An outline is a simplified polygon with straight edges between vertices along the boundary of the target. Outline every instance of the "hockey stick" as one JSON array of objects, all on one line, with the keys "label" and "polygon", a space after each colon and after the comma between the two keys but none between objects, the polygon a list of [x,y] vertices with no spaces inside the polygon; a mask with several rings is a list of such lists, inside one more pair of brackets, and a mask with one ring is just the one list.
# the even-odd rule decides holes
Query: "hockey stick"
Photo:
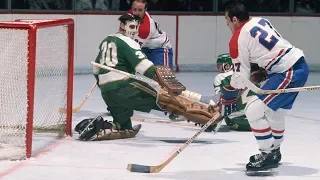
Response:
[{"label": "hockey stick", "polygon": [[151,85],[156,85],[157,87],[161,87],[160,86],[157,81],[151,79],[146,77],[140,77],[133,74],[128,73],[120,70],[115,69],[111,67],[107,66],[97,63],[96,63],[92,61],[91,64],[97,67],[111,71],[116,72],[120,74],[122,74],[131,78],[139,80],[146,83],[150,85],[153,84]]},{"label": "hockey stick", "polygon": [[194,127],[198,127],[194,124],[190,123],[184,123],[176,122],[168,120],[161,120],[150,118],[151,119],[142,118],[133,116],[132,115],[131,120],[138,122],[143,122],[155,124],[162,124],[173,125],[177,126]]},{"label": "hockey stick", "polygon": [[[98,63],[92,62],[90,63],[97,67],[111,71],[119,73],[134,79],[139,80],[148,84],[152,87],[154,88],[155,86],[159,88],[160,88],[160,86],[158,82],[154,80],[147,77],[140,77],[123,71],[115,69],[111,67],[106,66]],[[201,95],[197,93],[186,90],[185,91],[184,90],[180,96],[194,100],[197,100],[197,102],[200,102],[200,99],[196,99],[200,96],[201,98]],[[214,105],[216,103],[212,101],[211,104],[212,105]],[[188,96],[185,95],[188,94]],[[189,94],[191,93],[192,95]],[[151,95],[153,95],[152,93]]]},{"label": "hockey stick", "polygon": [[[80,111],[80,109],[84,104],[91,94],[97,85],[95,82],[94,84],[90,90],[85,96],[85,97],[82,101],[79,106],[73,109],[72,108],[72,113],[76,113]],[[66,112],[66,108],[59,108],[59,112],[64,113]]]},{"label": "hockey stick", "polygon": [[265,90],[261,89],[253,84],[250,80],[241,75],[240,76],[241,80],[245,83],[246,87],[247,87],[255,93],[258,94],[272,94],[285,93],[298,92],[307,91],[320,90],[320,86],[309,86],[293,88],[283,89],[269,90]]},{"label": "hockey stick", "polygon": [[173,154],[165,161],[159,165],[155,166],[142,165],[136,164],[128,164],[127,166],[127,170],[131,172],[148,173],[158,173],[165,167],[189,145],[193,142],[194,139],[198,136],[212,124],[213,125],[214,125],[220,122],[223,118],[224,117],[220,116],[220,113],[217,113],[214,117],[209,120],[198,132],[189,139]]}]

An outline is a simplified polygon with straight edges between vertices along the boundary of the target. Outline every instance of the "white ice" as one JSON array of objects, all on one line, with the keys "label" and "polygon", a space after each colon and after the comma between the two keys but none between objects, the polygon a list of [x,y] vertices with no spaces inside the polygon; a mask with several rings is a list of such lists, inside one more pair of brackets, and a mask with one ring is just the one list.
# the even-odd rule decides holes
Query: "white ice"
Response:
[{"label": "white ice", "polygon": [[[142,129],[134,139],[93,142],[82,142],[77,139],[77,134],[73,132],[73,136],[58,140],[53,138],[49,142],[42,140],[47,137],[36,137],[34,147],[34,154],[31,159],[23,161],[0,161],[0,179],[11,180],[56,180],[60,179],[77,180],[185,180],[213,180],[275,179],[279,180],[312,179],[320,179],[320,158],[319,154],[320,146],[320,124],[319,111],[320,91],[311,91],[309,92],[301,92],[298,97],[293,109],[287,114],[285,140],[281,149],[283,157],[281,166],[275,170],[280,174],[274,177],[247,177],[244,173],[245,165],[248,161],[249,156],[258,152],[256,141],[251,132],[237,132],[233,131],[225,132],[220,131],[216,134],[205,132],[200,136],[159,173],[155,174],[144,174],[128,172],[126,168],[128,163],[134,163],[148,165],[158,165],[168,158],[178,148],[198,131],[200,127],[185,127],[161,124],[142,123]],[[178,78],[191,90],[205,95],[213,95],[212,81],[216,73],[177,73]],[[81,120],[88,117],[93,117],[105,113],[106,107],[100,95],[99,89],[96,89],[79,113],[73,115],[73,127]],[[75,76],[74,93],[74,106],[78,106],[84,96],[94,83],[94,79],[92,75]],[[136,112],[137,116],[155,119],[166,119],[165,114],[153,111],[149,114]],[[320,85],[320,74],[311,73],[307,85]]]}]

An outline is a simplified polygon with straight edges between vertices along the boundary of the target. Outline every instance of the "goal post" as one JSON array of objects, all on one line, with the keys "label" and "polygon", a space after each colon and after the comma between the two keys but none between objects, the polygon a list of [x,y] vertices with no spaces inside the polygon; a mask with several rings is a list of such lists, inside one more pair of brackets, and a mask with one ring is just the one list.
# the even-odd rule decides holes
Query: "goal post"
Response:
[{"label": "goal post", "polygon": [[[70,18],[65,19],[52,19],[48,20],[30,19],[22,19],[11,21],[0,22],[0,110],[0,159],[17,159],[30,158],[32,155],[32,147],[34,134],[39,133],[46,134],[59,132],[59,136],[63,135],[72,136],[72,107],[73,85],[74,51],[74,20]],[[66,108],[66,112],[62,113],[58,111],[61,107]]]}]

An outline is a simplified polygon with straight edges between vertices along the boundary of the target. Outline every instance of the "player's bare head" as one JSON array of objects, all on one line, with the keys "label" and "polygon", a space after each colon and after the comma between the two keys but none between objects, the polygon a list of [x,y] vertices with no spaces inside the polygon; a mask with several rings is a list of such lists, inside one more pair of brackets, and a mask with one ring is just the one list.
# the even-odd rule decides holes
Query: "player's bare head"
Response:
[{"label": "player's bare head", "polygon": [[138,33],[138,29],[141,21],[141,19],[140,17],[133,14],[128,13],[119,17],[120,25],[120,32],[124,34],[124,35],[133,39],[135,35],[139,34]]},{"label": "player's bare head", "polygon": [[239,3],[234,3],[227,6],[225,13],[225,17],[227,24],[233,34],[244,22],[245,22],[249,20],[249,13],[247,9],[243,4]]},{"label": "player's bare head", "polygon": [[140,18],[144,18],[142,17],[144,16],[147,9],[147,1],[145,0],[133,0],[132,3],[131,7],[132,11],[132,13],[140,17]]}]

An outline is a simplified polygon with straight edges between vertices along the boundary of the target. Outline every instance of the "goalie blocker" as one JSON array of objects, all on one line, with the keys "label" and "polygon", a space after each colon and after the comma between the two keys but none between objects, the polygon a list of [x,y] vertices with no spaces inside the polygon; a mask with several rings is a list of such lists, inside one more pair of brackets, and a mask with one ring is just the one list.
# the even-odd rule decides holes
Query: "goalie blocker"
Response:
[{"label": "goalie blocker", "polygon": [[[140,82],[135,82],[134,87],[139,89],[147,93],[151,96],[155,97],[154,101],[160,108],[157,110],[168,112],[172,114],[179,115],[186,117],[190,121],[194,122],[197,124],[204,125],[218,113],[218,107],[214,106],[210,106],[210,108],[197,102],[194,102],[180,95],[187,88],[180,83],[172,72],[168,67],[162,66],[156,66],[155,69],[156,79],[160,86],[160,90],[156,93],[150,86],[145,86],[145,84]],[[79,139],[84,141],[91,140],[104,140],[123,139],[135,137],[141,128],[141,125],[139,124],[129,129],[124,130],[120,129],[120,125],[116,123],[105,120],[100,116],[96,118],[91,118],[85,119],[76,125],[75,131],[76,131],[80,134]],[[215,124],[210,125],[214,126]]]}]

